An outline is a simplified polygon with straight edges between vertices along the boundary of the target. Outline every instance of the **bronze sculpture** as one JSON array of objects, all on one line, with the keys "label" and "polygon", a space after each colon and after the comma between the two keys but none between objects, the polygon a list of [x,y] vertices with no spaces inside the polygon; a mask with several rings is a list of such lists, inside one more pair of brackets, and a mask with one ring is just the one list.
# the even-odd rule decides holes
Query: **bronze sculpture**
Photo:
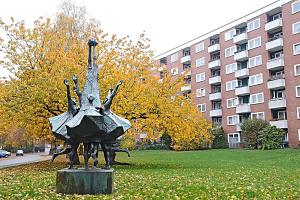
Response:
[{"label": "bronze sculpture", "polygon": [[[80,143],[83,143],[84,147],[84,154],[85,168],[88,169],[88,160],[90,156],[93,158],[95,169],[97,166],[98,162],[97,158],[99,145],[101,145],[105,160],[105,165],[104,169],[110,169],[111,160],[114,156],[110,154],[120,151],[126,152],[126,150],[121,150],[113,147],[117,138],[124,134],[131,126],[129,121],[113,113],[110,109],[113,99],[117,93],[119,88],[123,84],[120,80],[114,89],[110,89],[106,98],[102,105],[100,97],[100,91],[98,83],[98,67],[96,63],[96,47],[98,43],[94,40],[89,40],[88,44],[89,48],[88,57],[88,68],[86,76],[86,81],[82,91],[80,91],[77,78],[74,74],[72,78],[75,85],[74,90],[78,97],[79,101],[79,107],[76,109],[76,103],[71,97],[69,84],[67,80],[63,81],[67,88],[68,108],[67,112],[57,116],[49,118],[54,136],[64,141],[70,146],[58,153],[53,155],[53,161],[56,156],[69,153],[70,162],[70,168],[73,168],[77,154],[77,149]],[[92,60],[92,49],[93,51],[93,63]]]}]

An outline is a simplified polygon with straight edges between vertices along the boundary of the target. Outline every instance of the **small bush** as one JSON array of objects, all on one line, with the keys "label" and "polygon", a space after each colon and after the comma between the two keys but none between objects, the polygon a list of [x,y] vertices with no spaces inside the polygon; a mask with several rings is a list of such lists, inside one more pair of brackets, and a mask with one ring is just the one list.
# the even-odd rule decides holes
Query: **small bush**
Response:
[{"label": "small bush", "polygon": [[266,121],[258,119],[247,119],[249,120],[245,120],[241,125],[242,135],[243,133],[244,138],[245,146],[249,148],[252,148],[257,149],[258,147],[258,133],[264,128],[270,125],[269,124],[267,121]]},{"label": "small bush", "polygon": [[258,138],[258,142],[260,143],[263,150],[266,149],[276,149],[281,147],[283,141],[283,137],[285,133],[283,130],[274,126],[268,126],[266,127],[260,131],[259,130]]},{"label": "small bush", "polygon": [[225,138],[225,134],[223,128],[221,127],[215,127],[211,129],[212,133],[214,137],[212,145],[212,148],[217,149],[228,148],[228,144]]},{"label": "small bush", "polygon": [[137,149],[140,150],[169,150],[169,147],[165,144],[145,144],[143,145],[137,146]]},{"label": "small bush", "polygon": [[123,138],[120,142],[120,147],[123,148],[130,150],[131,150],[135,149],[136,145],[136,144],[135,140],[129,137],[127,137]]}]

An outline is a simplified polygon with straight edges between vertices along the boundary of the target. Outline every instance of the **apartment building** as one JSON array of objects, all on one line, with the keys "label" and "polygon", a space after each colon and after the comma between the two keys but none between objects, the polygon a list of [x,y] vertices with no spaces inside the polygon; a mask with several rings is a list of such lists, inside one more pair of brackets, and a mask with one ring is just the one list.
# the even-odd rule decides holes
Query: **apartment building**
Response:
[{"label": "apartment building", "polygon": [[175,78],[184,73],[186,83],[181,89],[183,95],[190,95],[194,100],[200,112],[215,125],[222,125],[227,135],[228,142],[232,146],[238,146],[243,140],[241,133],[240,125],[246,118],[256,118],[268,120],[272,124],[286,131],[285,140],[290,147],[297,147],[300,143],[300,15],[300,0],[279,0],[269,5],[182,45],[155,57],[159,65],[158,72],[167,69]]}]

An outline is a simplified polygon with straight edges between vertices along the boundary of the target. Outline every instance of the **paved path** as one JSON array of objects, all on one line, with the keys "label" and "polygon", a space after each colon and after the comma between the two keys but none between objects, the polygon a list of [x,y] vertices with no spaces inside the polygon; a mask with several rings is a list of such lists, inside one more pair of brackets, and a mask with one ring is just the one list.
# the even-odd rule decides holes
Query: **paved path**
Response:
[{"label": "paved path", "polygon": [[48,160],[52,159],[50,158],[52,157],[44,153],[25,153],[24,156],[15,156],[15,154],[14,154],[7,158],[0,158],[0,169],[3,168],[11,167],[25,164],[37,162]]}]

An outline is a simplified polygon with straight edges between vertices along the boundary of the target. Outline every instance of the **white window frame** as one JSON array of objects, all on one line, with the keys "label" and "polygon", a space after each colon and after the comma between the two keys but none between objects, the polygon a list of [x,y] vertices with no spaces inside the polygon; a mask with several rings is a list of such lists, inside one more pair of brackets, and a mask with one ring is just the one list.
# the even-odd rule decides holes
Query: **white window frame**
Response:
[{"label": "white window frame", "polygon": [[228,139],[228,143],[230,143],[229,139],[231,134],[232,136],[233,134],[233,136],[237,134],[238,136],[238,143],[242,142],[241,141],[240,133],[238,132],[236,133],[228,133],[227,135]]},{"label": "white window frame", "polygon": [[298,95],[297,92],[297,88],[300,88],[300,85],[296,86],[295,85],[296,93],[296,97],[300,97],[300,92]]},{"label": "white window frame", "polygon": [[196,89],[196,97],[205,97],[205,93],[206,95],[205,91],[206,93],[205,88],[198,88],[200,89]]},{"label": "white window frame", "polygon": [[[250,40],[248,40],[248,47],[247,45],[248,50],[254,49],[260,47],[262,42],[261,41],[261,36],[254,38]],[[256,40],[260,41],[259,42],[259,43],[260,44],[256,45]],[[250,46],[250,43],[253,42],[253,47]]]},{"label": "white window frame", "polygon": [[204,42],[203,41],[195,45],[195,53],[196,53],[200,52],[204,50]]},{"label": "white window frame", "polygon": [[[196,82],[199,83],[197,82],[201,82],[205,81],[205,72],[197,74],[196,73]],[[197,77],[200,77],[199,80]],[[202,76],[203,78],[204,79],[201,78]]]},{"label": "white window frame", "polygon": [[236,29],[232,29],[230,30],[226,32],[225,31],[224,40],[227,41],[228,41],[232,39],[236,33]]},{"label": "white window frame", "polygon": [[[239,115],[230,115],[232,116],[227,116],[227,125],[230,126],[231,126],[239,124]],[[237,118],[236,123],[234,123],[230,124],[229,122],[229,118],[232,118],[235,117]]]},{"label": "white window frame", "polygon": [[201,58],[196,59],[195,64],[196,62],[196,67],[201,67],[205,65],[205,57],[201,57]]},{"label": "white window frame", "polygon": [[[253,86],[258,85],[263,83],[263,76],[261,72],[260,74],[256,74],[256,75],[249,76],[249,86]],[[252,85],[251,79],[253,76],[255,81],[257,76],[260,76],[261,78],[261,82],[254,82]]]},{"label": "white window frame", "polygon": [[299,45],[300,47],[300,43],[295,43],[297,44],[293,44],[293,54],[295,55],[299,55],[300,54],[300,50],[299,52],[295,52],[295,47]]},{"label": "white window frame", "polygon": [[292,5],[292,14],[294,14],[300,11],[300,9],[295,11],[294,9],[294,5],[297,4],[299,4],[300,7],[300,0],[297,1],[293,2]]},{"label": "white window frame", "polygon": [[[237,103],[237,99],[235,98],[229,98],[231,99],[227,99],[227,108],[235,108]],[[230,105],[229,107],[229,101],[232,101],[233,102],[231,107]]]},{"label": "white window frame", "polygon": [[[228,91],[235,90],[235,89],[237,86],[238,85],[237,80],[233,80],[231,81],[227,81],[225,87],[226,85],[226,91]],[[235,87],[233,87],[233,82],[235,82]],[[228,84],[232,85],[230,86],[232,87],[228,87]]]},{"label": "white window frame", "polygon": [[[296,64],[295,66],[294,64],[294,70],[295,76],[299,76],[300,74],[300,72],[298,75],[297,71],[297,67],[299,67],[300,69],[300,64]],[[299,71],[300,71],[300,70],[299,69]]]},{"label": "white window frame", "polygon": [[300,107],[297,107],[297,119],[300,119]]},{"label": "white window frame", "polygon": [[[297,22],[292,24],[292,28],[293,32],[294,35],[300,33],[300,21]],[[299,26],[299,31],[298,32],[294,32],[296,31],[296,26]]]},{"label": "white window frame", "polygon": [[178,61],[178,52],[171,55],[171,63],[173,63],[177,61]]},{"label": "white window frame", "polygon": [[229,64],[225,66],[226,72],[226,74],[230,74],[235,72],[236,70],[237,72],[237,63],[233,63]]},{"label": "white window frame", "polygon": [[[256,56],[249,58],[248,63],[248,68],[251,68],[262,65],[262,55],[257,55],[259,56]],[[251,65],[251,60],[253,60],[254,65]],[[259,63],[257,62],[258,60],[256,59],[259,59],[260,62]]]},{"label": "white window frame", "polygon": [[[264,103],[264,93],[262,92],[258,93],[252,94],[250,96],[249,102],[251,103],[248,103],[252,105]],[[262,101],[260,102],[257,101],[255,102],[252,101],[253,97],[256,96],[256,101],[258,98],[257,97],[258,95],[262,95]]]},{"label": "white window frame", "polygon": [[298,129],[298,138],[300,142],[300,129]]},{"label": "white window frame", "polygon": [[[198,111],[204,113],[202,112],[206,112],[206,103],[202,103],[204,104],[197,104]],[[200,110],[199,108],[200,106]],[[203,110],[203,108],[204,108],[204,109]]]},{"label": "white window frame", "polygon": [[[251,113],[251,119],[254,119],[254,117],[252,116],[256,115],[257,116],[256,119],[260,119],[265,120],[265,113],[263,112],[257,112],[255,113]],[[258,118],[258,117],[261,113],[263,117],[262,118]]]},{"label": "white window frame", "polygon": [[[234,54],[237,50],[236,45],[226,48],[224,53],[225,57],[225,58],[233,56]],[[231,51],[230,52],[229,55],[226,55],[227,50]]]},{"label": "white window frame", "polygon": [[178,68],[179,67],[173,67],[175,68],[171,68],[171,70],[170,70],[172,75],[178,75],[179,72],[177,71],[179,71]]},{"label": "white window frame", "polygon": [[[250,32],[260,28],[261,26],[260,22],[260,18],[257,18],[247,23],[247,32]],[[258,27],[254,27],[254,25],[257,20],[258,22]],[[252,24],[252,29],[248,28],[250,27],[250,24]]]}]

